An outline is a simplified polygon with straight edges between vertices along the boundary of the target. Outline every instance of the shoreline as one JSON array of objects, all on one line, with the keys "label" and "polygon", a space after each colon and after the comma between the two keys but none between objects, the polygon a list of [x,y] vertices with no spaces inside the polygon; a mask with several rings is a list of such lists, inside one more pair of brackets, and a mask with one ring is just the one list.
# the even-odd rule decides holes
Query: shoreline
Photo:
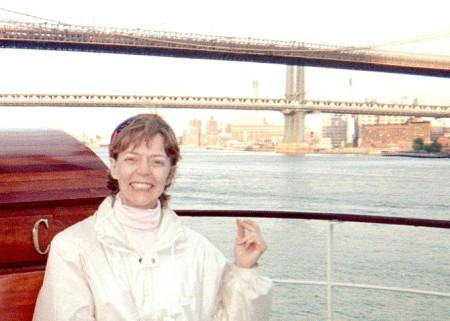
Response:
[{"label": "shoreline", "polygon": [[283,152],[277,151],[276,147],[270,148],[267,147],[263,148],[254,148],[232,147],[228,147],[200,146],[186,146],[181,145],[180,148],[191,149],[197,149],[220,150],[236,151],[251,152],[271,152],[280,154],[293,155],[300,155],[298,156],[309,154],[332,154],[340,155],[338,154],[360,155],[379,156],[384,152],[380,149],[356,148],[347,148],[325,149],[316,149],[310,148],[303,151]]},{"label": "shoreline", "polygon": [[429,153],[425,152],[407,151],[389,152],[391,151],[383,151],[381,155],[383,156],[392,157],[402,157],[423,158],[450,158],[450,153],[446,152],[441,152]]},{"label": "shoreline", "polygon": [[295,156],[310,155],[352,155],[371,156],[394,157],[430,158],[450,158],[450,153],[448,152],[431,153],[408,151],[388,151],[384,149],[364,148],[355,148],[349,147],[345,148],[325,149],[306,149],[303,151],[299,150],[290,152],[280,152],[275,148],[250,148],[232,147],[192,146],[180,146],[181,148],[192,149],[199,149],[220,150],[250,152],[271,152],[275,153]]}]

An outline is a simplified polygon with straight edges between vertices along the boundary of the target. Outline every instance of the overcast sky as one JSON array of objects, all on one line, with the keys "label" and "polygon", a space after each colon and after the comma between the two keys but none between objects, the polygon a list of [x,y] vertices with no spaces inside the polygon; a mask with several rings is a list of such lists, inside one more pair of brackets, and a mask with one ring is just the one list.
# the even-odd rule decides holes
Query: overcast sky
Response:
[{"label": "overcast sky", "polygon": [[[450,22],[444,1],[357,1],[309,0],[246,1],[240,0],[217,1],[209,0],[146,1],[84,0],[73,1],[51,0],[1,0],[0,19],[42,22],[47,20],[82,25],[110,26],[242,37],[301,41],[315,43],[342,45],[378,45],[378,49],[450,54]],[[0,64],[2,72],[0,79],[0,93],[79,93],[250,97],[254,95],[252,80],[258,80],[260,97],[284,97],[286,67],[281,65],[122,55],[0,49]],[[314,68],[306,68],[307,99],[354,100],[376,99],[388,102],[401,100],[409,104],[415,99],[424,104],[450,104],[449,79]],[[121,119],[139,111],[133,110],[66,110],[51,108],[46,113],[41,110],[1,108],[0,113],[0,127],[61,127],[73,131],[108,133]],[[216,115],[228,120],[246,113],[188,111],[184,110],[167,110],[160,112],[176,127],[183,127],[189,118]],[[282,123],[282,115],[270,111],[266,116]],[[19,117],[25,110],[30,117]]]}]

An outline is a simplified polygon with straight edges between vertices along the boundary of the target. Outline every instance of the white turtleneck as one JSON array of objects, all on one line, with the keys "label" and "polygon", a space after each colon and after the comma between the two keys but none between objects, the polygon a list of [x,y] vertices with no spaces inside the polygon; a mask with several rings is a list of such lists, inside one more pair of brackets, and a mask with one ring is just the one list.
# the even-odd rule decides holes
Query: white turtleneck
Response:
[{"label": "white turtleneck", "polygon": [[156,238],[159,228],[161,220],[161,205],[159,199],[155,209],[144,209],[134,208],[123,204],[119,194],[116,195],[114,207],[115,214],[122,225],[128,242],[130,247],[136,250],[139,256],[143,256],[150,249]]}]

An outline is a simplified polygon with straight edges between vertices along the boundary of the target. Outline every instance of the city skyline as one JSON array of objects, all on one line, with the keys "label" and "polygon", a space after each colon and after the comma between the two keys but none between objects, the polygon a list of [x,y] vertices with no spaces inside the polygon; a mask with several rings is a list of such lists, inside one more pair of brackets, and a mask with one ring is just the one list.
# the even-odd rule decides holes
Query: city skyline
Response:
[{"label": "city skyline", "polygon": [[[383,147],[389,149],[404,149],[411,145],[416,128],[420,128],[418,134],[427,144],[440,139],[444,147],[448,149],[450,127],[441,120],[426,119],[410,117],[366,115],[359,115],[355,120],[355,115],[331,114],[311,114],[315,117],[320,116],[320,126],[314,128],[306,121],[305,128],[305,143],[309,146],[314,147],[318,150],[327,150],[354,147],[359,147],[360,151],[353,151],[359,153],[372,148],[380,148],[383,140],[379,141],[378,135],[388,138],[389,144]],[[284,127],[273,123],[262,115],[254,115],[237,119],[230,123],[210,116],[206,122],[196,118],[191,118],[187,127],[182,128],[182,134],[177,136],[182,146],[188,146],[220,148],[227,146],[232,148],[245,149],[252,146],[274,147],[283,141]],[[90,146],[105,146],[109,144],[110,132],[103,135],[91,135],[84,132],[80,133],[69,133]],[[355,135],[356,125],[358,125],[358,135]],[[367,125],[368,135],[363,134]]]}]

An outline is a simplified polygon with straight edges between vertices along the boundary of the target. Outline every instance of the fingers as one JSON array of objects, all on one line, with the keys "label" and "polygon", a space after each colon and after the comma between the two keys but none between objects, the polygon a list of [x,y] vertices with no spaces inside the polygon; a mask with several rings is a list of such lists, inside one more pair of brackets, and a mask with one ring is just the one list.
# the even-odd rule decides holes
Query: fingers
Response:
[{"label": "fingers", "polygon": [[239,220],[236,220],[237,230],[237,239],[238,241],[242,240],[245,236],[246,232],[244,231],[246,230],[244,225],[243,225],[241,220],[237,219]]},{"label": "fingers", "polygon": [[237,229],[237,237],[234,251],[235,263],[238,267],[245,268],[250,268],[254,267],[261,256],[267,249],[267,245],[260,232],[259,225],[255,222],[249,219],[236,219]]},{"label": "fingers", "polygon": [[[248,219],[237,219],[236,222],[238,229],[238,238],[241,237],[245,237],[245,235],[249,233],[252,234],[260,234],[260,231],[259,226],[255,221]],[[248,233],[245,232],[248,231]]]},{"label": "fingers", "polygon": [[237,228],[237,242],[242,243],[252,235],[259,230],[256,223],[247,219],[245,220],[239,219],[236,220]]},{"label": "fingers", "polygon": [[267,246],[261,234],[259,226],[255,221],[248,219],[236,219],[237,229],[237,244],[244,246],[245,250],[254,245],[261,248],[264,251]]}]

